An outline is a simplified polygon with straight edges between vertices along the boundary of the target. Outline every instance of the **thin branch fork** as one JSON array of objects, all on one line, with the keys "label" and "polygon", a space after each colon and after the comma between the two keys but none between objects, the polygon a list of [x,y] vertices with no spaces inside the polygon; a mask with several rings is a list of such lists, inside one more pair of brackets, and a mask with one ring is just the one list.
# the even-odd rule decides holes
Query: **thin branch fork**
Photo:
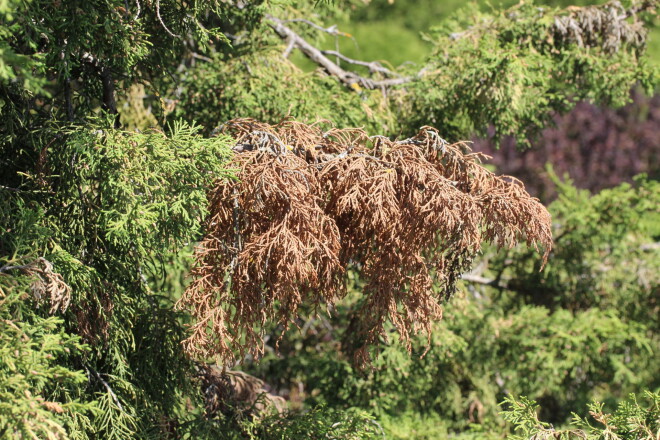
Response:
[{"label": "thin branch fork", "polygon": [[373,80],[345,70],[332,61],[320,50],[315,47],[286,25],[284,21],[270,15],[265,16],[271,22],[270,25],[277,34],[283,39],[288,42],[290,46],[294,46],[301,50],[308,58],[326,70],[331,75],[336,77],[343,83],[350,88],[355,89],[356,85],[367,89],[386,88],[393,86],[405,84],[414,80],[415,78],[410,76],[398,78],[392,78],[381,80]]},{"label": "thin branch fork", "polygon": [[322,32],[328,33],[328,34],[336,36],[343,36],[351,38],[353,37],[349,34],[338,30],[337,25],[333,25],[327,28],[325,28],[309,20],[303,19],[289,19],[287,20],[281,20],[284,22],[301,22],[306,24]]},{"label": "thin branch fork", "polygon": [[368,62],[353,59],[346,56],[337,51],[333,50],[324,50],[321,52],[325,55],[333,56],[342,60],[350,64],[358,65],[366,67],[370,70],[371,73],[380,73],[392,77],[392,76],[401,77],[401,76],[384,67],[380,63],[376,61]]},{"label": "thin branch fork", "polygon": [[25,265],[5,265],[1,267],[0,268],[0,273],[3,273],[8,272],[14,270],[23,270],[30,269],[32,266],[29,264]]},{"label": "thin branch fork", "polygon": [[27,271],[34,270],[38,262],[45,262],[45,264],[53,266],[51,262],[42,257],[40,257],[27,264],[21,265],[4,265],[0,267],[0,273],[3,273],[15,270],[24,271],[29,270]]},{"label": "thin branch fork", "polygon": [[27,192],[18,188],[8,187],[9,186],[0,185],[0,190],[2,190],[19,193],[23,192]]}]

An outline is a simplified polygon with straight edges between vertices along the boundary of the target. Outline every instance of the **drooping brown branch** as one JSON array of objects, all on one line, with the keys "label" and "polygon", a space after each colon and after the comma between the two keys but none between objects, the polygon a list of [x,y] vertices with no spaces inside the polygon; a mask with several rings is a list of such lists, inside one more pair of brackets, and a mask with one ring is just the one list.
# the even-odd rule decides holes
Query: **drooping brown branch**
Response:
[{"label": "drooping brown branch", "polygon": [[497,176],[479,164],[482,156],[471,152],[465,143],[447,144],[432,127],[423,127],[415,137],[399,141],[368,135],[360,129],[331,129],[324,132],[319,126],[288,121],[272,126],[243,118],[227,123],[220,129],[237,140],[232,167],[238,169],[238,181],[220,181],[210,195],[210,216],[206,224],[207,234],[197,250],[193,281],[177,305],[190,310],[195,320],[185,346],[190,355],[206,358],[217,354],[225,365],[231,365],[237,355],[262,355],[267,324],[274,321],[282,330],[295,323],[300,304],[313,304],[319,311],[345,296],[344,274],[349,267],[358,270],[365,283],[360,315],[359,344],[354,355],[357,364],[369,363],[369,348],[387,337],[385,326],[388,320],[394,324],[405,344],[410,348],[410,336],[421,331],[430,333],[432,323],[442,317],[441,302],[453,292],[455,284],[485,240],[508,247],[520,242],[545,247],[544,260],[552,245],[549,213],[514,178]]}]

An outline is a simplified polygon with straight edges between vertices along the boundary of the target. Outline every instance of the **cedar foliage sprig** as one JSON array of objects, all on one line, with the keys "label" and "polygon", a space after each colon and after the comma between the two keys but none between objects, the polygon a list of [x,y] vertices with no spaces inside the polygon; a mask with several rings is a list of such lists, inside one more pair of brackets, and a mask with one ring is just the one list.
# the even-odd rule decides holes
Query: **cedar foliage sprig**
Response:
[{"label": "cedar foliage sprig", "polygon": [[587,405],[589,410],[589,417],[581,417],[575,413],[569,429],[556,429],[550,424],[539,420],[537,413],[539,407],[536,402],[522,396],[518,399],[510,396],[505,399],[503,415],[505,419],[513,424],[515,429],[520,435],[512,435],[508,438],[519,440],[531,438],[540,440],[551,439],[563,439],[567,440],[576,439],[592,440],[603,439],[652,439],[657,438],[660,431],[660,394],[647,391],[642,396],[630,395],[628,399],[619,403],[615,411],[611,413],[605,412],[603,403],[593,402]]},{"label": "cedar foliage sprig", "polygon": [[[411,82],[385,89],[346,88],[337,78],[319,71],[310,74],[300,69],[288,58],[290,42],[277,35],[264,19],[258,26],[236,31],[244,43],[240,51],[219,51],[205,62],[196,63],[182,74],[181,81],[173,84],[177,101],[175,115],[211,127],[238,115],[275,123],[288,116],[306,122],[327,118],[341,126],[364,126],[371,132],[411,135],[422,125],[434,125],[449,139],[466,139],[474,135],[494,137],[498,141],[507,136],[515,136],[520,147],[530,147],[540,130],[553,124],[553,115],[569,111],[581,100],[617,108],[629,102],[630,88],[640,83],[649,94],[657,80],[657,70],[645,54],[647,31],[645,23],[655,14],[656,1],[635,1],[624,4],[615,1],[599,6],[558,8],[526,1],[504,11],[477,12],[471,5],[455,13],[448,19],[435,22],[425,37],[431,45],[431,53],[421,66],[403,65],[391,71]],[[266,11],[279,19],[310,19],[322,28],[341,21],[329,11],[319,16],[309,12],[273,8]],[[335,47],[318,39],[334,38],[303,22],[286,22],[289,27],[319,49]],[[342,69],[357,68],[355,73],[367,75],[365,67],[343,63]],[[393,55],[382,52],[375,59],[389,59]],[[360,47],[369,46],[369,40],[359,39]],[[373,42],[381,40],[381,35],[373,31]],[[383,79],[378,73],[371,78],[377,81]]]},{"label": "cedar foliage sprig", "polygon": [[[63,426],[61,438],[162,438],[168,435],[164,423],[177,423],[202,417],[201,397],[191,377],[192,364],[185,356],[179,343],[185,336],[180,314],[173,313],[169,292],[160,287],[165,272],[173,270],[167,259],[198,238],[206,213],[206,193],[215,179],[231,177],[224,164],[231,154],[228,137],[201,138],[198,127],[173,123],[166,134],[159,130],[132,132],[113,129],[102,123],[95,126],[63,126],[35,131],[23,149],[9,149],[0,181],[0,331],[8,336],[0,339],[0,403],[0,433],[20,430],[25,416],[27,425]],[[41,401],[60,404],[61,414],[39,406]],[[13,324],[32,339],[19,338]],[[40,439],[48,435],[31,428]],[[194,402],[197,413],[184,402]],[[50,311],[58,317],[45,318]]]},{"label": "cedar foliage sprig", "polygon": [[85,385],[86,378],[83,372],[77,371],[65,362],[66,357],[80,355],[86,348],[78,337],[67,334],[62,329],[62,317],[40,317],[33,309],[24,307],[32,286],[43,281],[42,274],[28,271],[39,267],[35,265],[25,270],[0,271],[0,360],[0,438],[24,438],[67,439],[67,422],[72,425],[71,418],[74,414],[81,423],[89,422],[90,416],[98,409],[96,402],[80,401],[70,396]]},{"label": "cedar foliage sprig", "polygon": [[190,309],[195,320],[185,346],[190,355],[205,357],[217,355],[227,364],[234,363],[236,348],[240,355],[263,355],[265,324],[273,319],[284,328],[295,322],[297,309],[304,303],[331,306],[346,294],[342,278],[348,266],[357,268],[365,280],[361,335],[364,343],[354,354],[358,366],[370,363],[369,347],[386,338],[385,323],[391,320],[409,350],[411,335],[422,331],[430,335],[432,323],[442,316],[441,300],[452,293],[456,281],[485,240],[507,247],[523,241],[537,249],[542,244],[545,260],[552,246],[549,214],[537,199],[528,196],[519,180],[495,175],[480,164],[483,155],[472,153],[465,143],[447,144],[432,127],[423,127],[416,136],[396,142],[381,136],[369,136],[361,129],[330,129],[324,132],[319,124],[309,125],[288,120],[274,126],[247,119],[236,119],[225,124],[222,130],[237,140],[237,154],[230,166],[237,168],[238,181],[220,181],[210,196],[210,216],[206,225],[206,236],[197,251],[193,280],[177,306]]},{"label": "cedar foliage sprig", "polygon": [[629,89],[639,83],[649,92],[654,88],[657,73],[644,54],[646,43],[645,15],[654,13],[657,3],[635,1],[624,7],[618,0],[602,5],[561,9],[537,6],[530,2],[523,2],[505,11],[476,15],[470,7],[432,28],[428,37],[435,47],[426,66],[428,74],[410,85],[412,97],[408,123],[431,123],[439,127],[448,136],[491,135],[498,141],[504,136],[514,136],[521,147],[529,147],[541,128],[552,124],[552,114],[569,112],[579,100],[587,100],[598,104],[619,107],[629,102]]}]

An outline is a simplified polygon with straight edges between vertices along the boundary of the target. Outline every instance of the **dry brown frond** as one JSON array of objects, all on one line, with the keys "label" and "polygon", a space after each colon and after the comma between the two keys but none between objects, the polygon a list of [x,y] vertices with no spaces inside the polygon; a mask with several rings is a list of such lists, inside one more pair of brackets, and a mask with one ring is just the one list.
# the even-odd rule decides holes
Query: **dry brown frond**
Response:
[{"label": "dry brown frond", "polygon": [[240,371],[223,371],[215,366],[201,365],[199,376],[201,380],[202,390],[205,397],[205,408],[207,417],[213,417],[219,413],[228,416],[242,418],[246,416],[259,416],[273,410],[281,414],[286,408],[286,401],[281,397],[269,393],[263,381],[255,377]]},{"label": "dry brown frond", "polygon": [[423,127],[415,137],[399,141],[368,135],[360,129],[333,129],[323,132],[320,127],[287,120],[273,127],[247,118],[227,122],[222,129],[237,140],[237,153],[230,167],[237,169],[238,181],[220,181],[209,196],[211,214],[207,222],[207,234],[197,250],[192,282],[177,306],[190,309],[195,319],[191,336],[184,343],[191,356],[207,357],[218,355],[222,362],[231,366],[236,354],[261,356],[266,322],[276,321],[285,330],[295,319],[298,308],[304,302],[318,306],[330,305],[344,296],[343,276],[348,266],[357,267],[366,281],[359,333],[362,344],[355,352],[357,364],[369,363],[368,348],[386,337],[384,325],[389,318],[409,348],[411,335],[423,331],[430,335],[431,324],[442,317],[441,302],[452,293],[456,280],[465,271],[484,240],[508,247],[522,241],[534,247],[544,246],[544,261],[552,245],[549,212],[535,199],[529,196],[520,181],[492,173],[481,165],[483,155],[472,153],[465,143],[447,144],[432,127]]},{"label": "dry brown frond", "polygon": [[56,402],[48,401],[43,401],[42,404],[47,410],[60,414],[64,412],[64,410],[60,403]]},{"label": "dry brown frond", "polygon": [[61,275],[53,271],[53,265],[43,257],[40,257],[27,265],[23,268],[25,273],[31,275],[37,275],[37,277],[30,287],[32,294],[39,304],[47,300],[50,304],[49,313],[54,314],[59,310],[64,313],[69,305],[71,298],[71,289],[64,281]]},{"label": "dry brown frond", "polygon": [[107,341],[109,337],[109,321],[114,309],[114,302],[112,299],[116,292],[114,288],[110,283],[104,282],[101,289],[97,291],[96,298],[92,295],[76,304],[72,305],[72,310],[76,317],[77,323],[77,332],[88,344],[96,343],[99,339],[102,341]]},{"label": "dry brown frond", "polygon": [[624,7],[619,1],[612,1],[604,5],[567,8],[568,14],[555,17],[552,32],[556,40],[576,44],[582,47],[602,47],[606,52],[615,53],[625,46],[642,47],[646,42],[647,30],[637,13],[644,10],[653,11],[658,6],[652,1],[645,1],[633,3],[629,9]]}]

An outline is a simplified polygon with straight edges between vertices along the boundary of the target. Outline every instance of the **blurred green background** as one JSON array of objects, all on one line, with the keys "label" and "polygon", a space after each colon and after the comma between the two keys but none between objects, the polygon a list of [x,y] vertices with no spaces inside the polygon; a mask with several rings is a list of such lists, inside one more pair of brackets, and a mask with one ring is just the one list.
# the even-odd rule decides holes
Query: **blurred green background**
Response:
[{"label": "blurred green background", "polygon": [[[422,63],[430,51],[431,46],[425,42],[423,34],[461,8],[465,8],[469,10],[486,12],[505,9],[520,3],[512,0],[500,2],[492,2],[485,0],[467,3],[459,0],[372,0],[348,4],[350,13],[335,23],[324,23],[327,27],[336,24],[340,31],[350,34],[352,38],[346,37],[326,35],[321,48],[328,50],[338,50],[343,54],[351,58],[367,61],[379,61],[395,67],[405,63]],[[660,30],[657,17],[651,23],[651,31],[648,41],[648,56],[656,66],[660,65]],[[602,4],[606,1],[562,0],[536,1],[539,6],[545,5],[556,7],[581,6]],[[298,51],[293,51],[291,59],[307,72],[318,68]]]}]

